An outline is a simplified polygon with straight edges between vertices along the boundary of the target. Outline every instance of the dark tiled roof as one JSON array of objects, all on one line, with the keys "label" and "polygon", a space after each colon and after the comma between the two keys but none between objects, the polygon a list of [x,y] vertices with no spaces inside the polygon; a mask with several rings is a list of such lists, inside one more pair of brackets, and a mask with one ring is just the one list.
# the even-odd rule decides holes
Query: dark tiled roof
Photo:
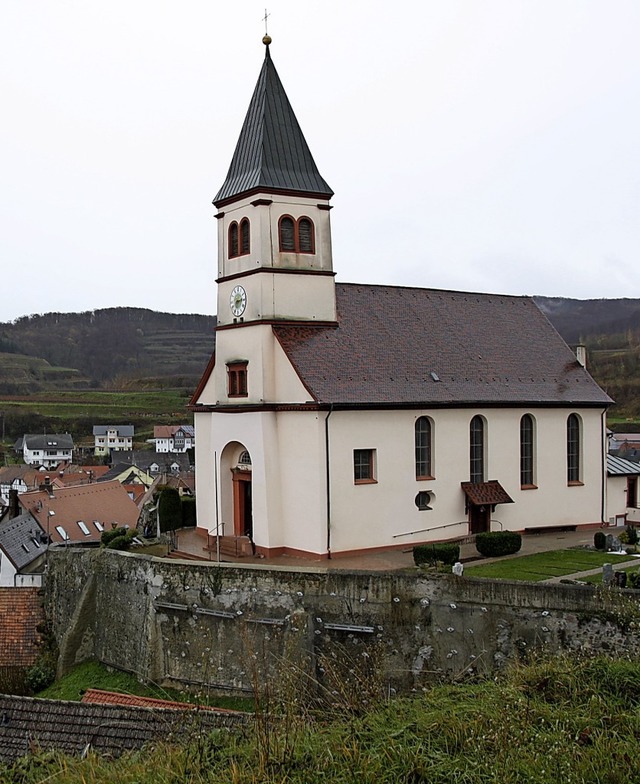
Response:
[{"label": "dark tiled roof", "polygon": [[27,448],[31,450],[38,449],[56,448],[61,449],[73,449],[73,437],[69,434],[25,434],[23,438],[23,444],[26,444]]},{"label": "dark tiled roof", "polygon": [[244,193],[258,190],[267,191],[271,190],[301,192],[328,197],[334,193],[320,175],[272,61],[267,47],[266,56],[240,134],[228,173],[224,183],[214,200],[214,205]]},{"label": "dark tiled roof", "polygon": [[101,436],[105,435],[110,431],[116,431],[120,437],[129,437],[134,435],[134,425],[93,425],[93,436]]},{"label": "dark tiled roof", "polygon": [[[39,648],[40,638],[38,627],[44,623],[44,614],[38,588],[12,588],[2,587],[0,591],[0,666],[21,667],[31,666],[36,660]],[[2,736],[0,731],[0,757],[2,753]]]},{"label": "dark tiled roof", "polygon": [[489,480],[491,481],[474,483],[470,482],[462,482],[461,486],[470,503],[477,506],[507,503],[513,503],[513,501],[497,480]]},{"label": "dark tiled roof", "polygon": [[0,521],[0,547],[18,571],[44,555],[46,535],[36,519],[29,513],[24,513],[12,519]]},{"label": "dark tiled roof", "polygon": [[117,756],[125,751],[140,748],[147,742],[160,740],[182,742],[201,732],[209,732],[215,727],[231,725],[243,720],[243,716],[216,713],[212,711],[188,712],[173,710],[37,699],[0,694],[0,758],[11,761],[36,750],[56,750],[71,754],[79,754],[90,748],[100,753]]},{"label": "dark tiled roof", "polygon": [[314,399],[321,403],[374,405],[417,404],[423,406],[501,404],[608,405],[611,401],[590,376],[531,298],[401,287],[350,284],[336,284],[338,328],[275,326],[274,332]]}]

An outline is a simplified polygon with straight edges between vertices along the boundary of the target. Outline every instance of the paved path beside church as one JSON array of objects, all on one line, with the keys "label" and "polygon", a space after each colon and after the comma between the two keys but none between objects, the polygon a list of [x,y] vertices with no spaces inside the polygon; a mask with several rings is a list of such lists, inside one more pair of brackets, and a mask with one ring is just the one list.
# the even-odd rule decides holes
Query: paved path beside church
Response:
[{"label": "paved path beside church", "polygon": [[[393,571],[414,567],[411,547],[402,549],[377,553],[366,553],[356,556],[337,556],[330,560],[302,558],[286,555],[270,558],[243,559],[240,563],[250,565],[273,566],[297,568],[308,568],[325,572],[362,570],[369,571]],[[582,546],[587,547],[593,545],[593,536],[598,527],[581,531],[533,534],[522,535],[522,549],[516,555],[505,558],[516,557],[542,552]],[[207,553],[203,548],[203,539],[192,530],[186,529],[178,532],[178,550],[215,561],[215,554]],[[461,545],[461,560],[468,562],[476,560],[479,556],[473,542]],[[544,582],[558,582],[564,579],[577,579],[598,573],[602,570],[599,568],[583,572],[551,578]],[[611,561],[615,569],[637,563],[640,568],[640,559],[626,560],[621,557],[612,555]],[[487,563],[494,559],[485,558],[482,563]]]}]

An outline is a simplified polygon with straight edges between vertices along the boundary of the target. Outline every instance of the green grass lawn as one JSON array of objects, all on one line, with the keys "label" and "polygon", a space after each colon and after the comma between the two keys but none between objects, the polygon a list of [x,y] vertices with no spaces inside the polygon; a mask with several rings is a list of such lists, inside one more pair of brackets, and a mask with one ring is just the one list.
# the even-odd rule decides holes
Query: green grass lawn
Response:
[{"label": "green grass lawn", "polygon": [[163,688],[157,684],[142,684],[131,674],[117,670],[110,670],[99,663],[92,661],[78,665],[71,672],[36,695],[40,698],[80,701],[86,690],[92,688],[134,695],[181,702],[190,702],[234,710],[253,711],[253,698],[238,696],[220,696],[204,694],[196,695],[186,692]]},{"label": "green grass lawn", "polygon": [[465,574],[472,577],[480,577],[510,580],[541,581],[547,579],[567,575],[600,567],[605,563],[612,562],[615,566],[616,559],[625,560],[620,556],[616,556],[609,553],[581,549],[577,548],[538,553],[526,556],[495,561],[490,563],[465,564]]}]

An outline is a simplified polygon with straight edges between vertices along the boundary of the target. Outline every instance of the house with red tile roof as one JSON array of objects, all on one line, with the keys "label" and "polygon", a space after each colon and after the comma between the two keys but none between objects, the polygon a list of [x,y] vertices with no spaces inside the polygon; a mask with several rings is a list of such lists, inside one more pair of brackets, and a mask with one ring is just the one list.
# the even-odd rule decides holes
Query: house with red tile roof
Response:
[{"label": "house with red tile roof", "polygon": [[259,554],[302,554],[315,558],[464,537],[488,530],[517,530],[600,525],[606,513],[605,416],[611,401],[585,369],[583,354],[574,355],[530,297],[380,285],[335,283],[330,220],[332,190],[319,172],[272,61],[267,36],[265,57],[226,178],[214,200],[218,230],[218,301],[215,352],[191,401],[196,431],[197,524],[205,533],[250,540]]},{"label": "house with red tile roof", "polygon": [[18,498],[22,508],[36,519],[42,529],[51,539],[52,544],[99,544],[102,531],[125,526],[135,529],[139,515],[139,510],[122,485],[116,480],[83,485],[58,487],[51,485],[48,490],[44,489],[23,494]]},{"label": "house with red tile roof", "polygon": [[155,451],[158,453],[182,453],[195,446],[195,431],[193,425],[161,425],[154,427],[154,435],[152,440],[155,445]]},{"label": "house with red tile roof", "polygon": [[45,619],[39,588],[0,587],[0,668],[26,668],[33,665],[38,655],[41,639],[39,630]]}]

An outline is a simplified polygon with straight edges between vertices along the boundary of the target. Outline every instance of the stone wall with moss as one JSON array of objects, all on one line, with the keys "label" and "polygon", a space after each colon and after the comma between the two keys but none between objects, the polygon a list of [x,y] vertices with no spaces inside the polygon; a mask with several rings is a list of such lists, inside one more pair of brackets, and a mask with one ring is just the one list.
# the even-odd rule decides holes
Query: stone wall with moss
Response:
[{"label": "stone wall with moss", "polygon": [[87,657],[137,674],[143,680],[219,690],[251,690],[268,674],[277,675],[294,668],[319,685],[340,671],[357,679],[368,672],[395,689],[412,690],[437,677],[453,678],[492,671],[535,650],[569,651],[638,652],[640,647],[638,602],[630,592],[596,590],[589,586],[536,584],[430,574],[418,570],[399,573],[326,571],[322,568],[301,569],[167,560],[114,551],[63,550],[52,552],[45,590],[45,607],[60,649],[59,675]]}]

